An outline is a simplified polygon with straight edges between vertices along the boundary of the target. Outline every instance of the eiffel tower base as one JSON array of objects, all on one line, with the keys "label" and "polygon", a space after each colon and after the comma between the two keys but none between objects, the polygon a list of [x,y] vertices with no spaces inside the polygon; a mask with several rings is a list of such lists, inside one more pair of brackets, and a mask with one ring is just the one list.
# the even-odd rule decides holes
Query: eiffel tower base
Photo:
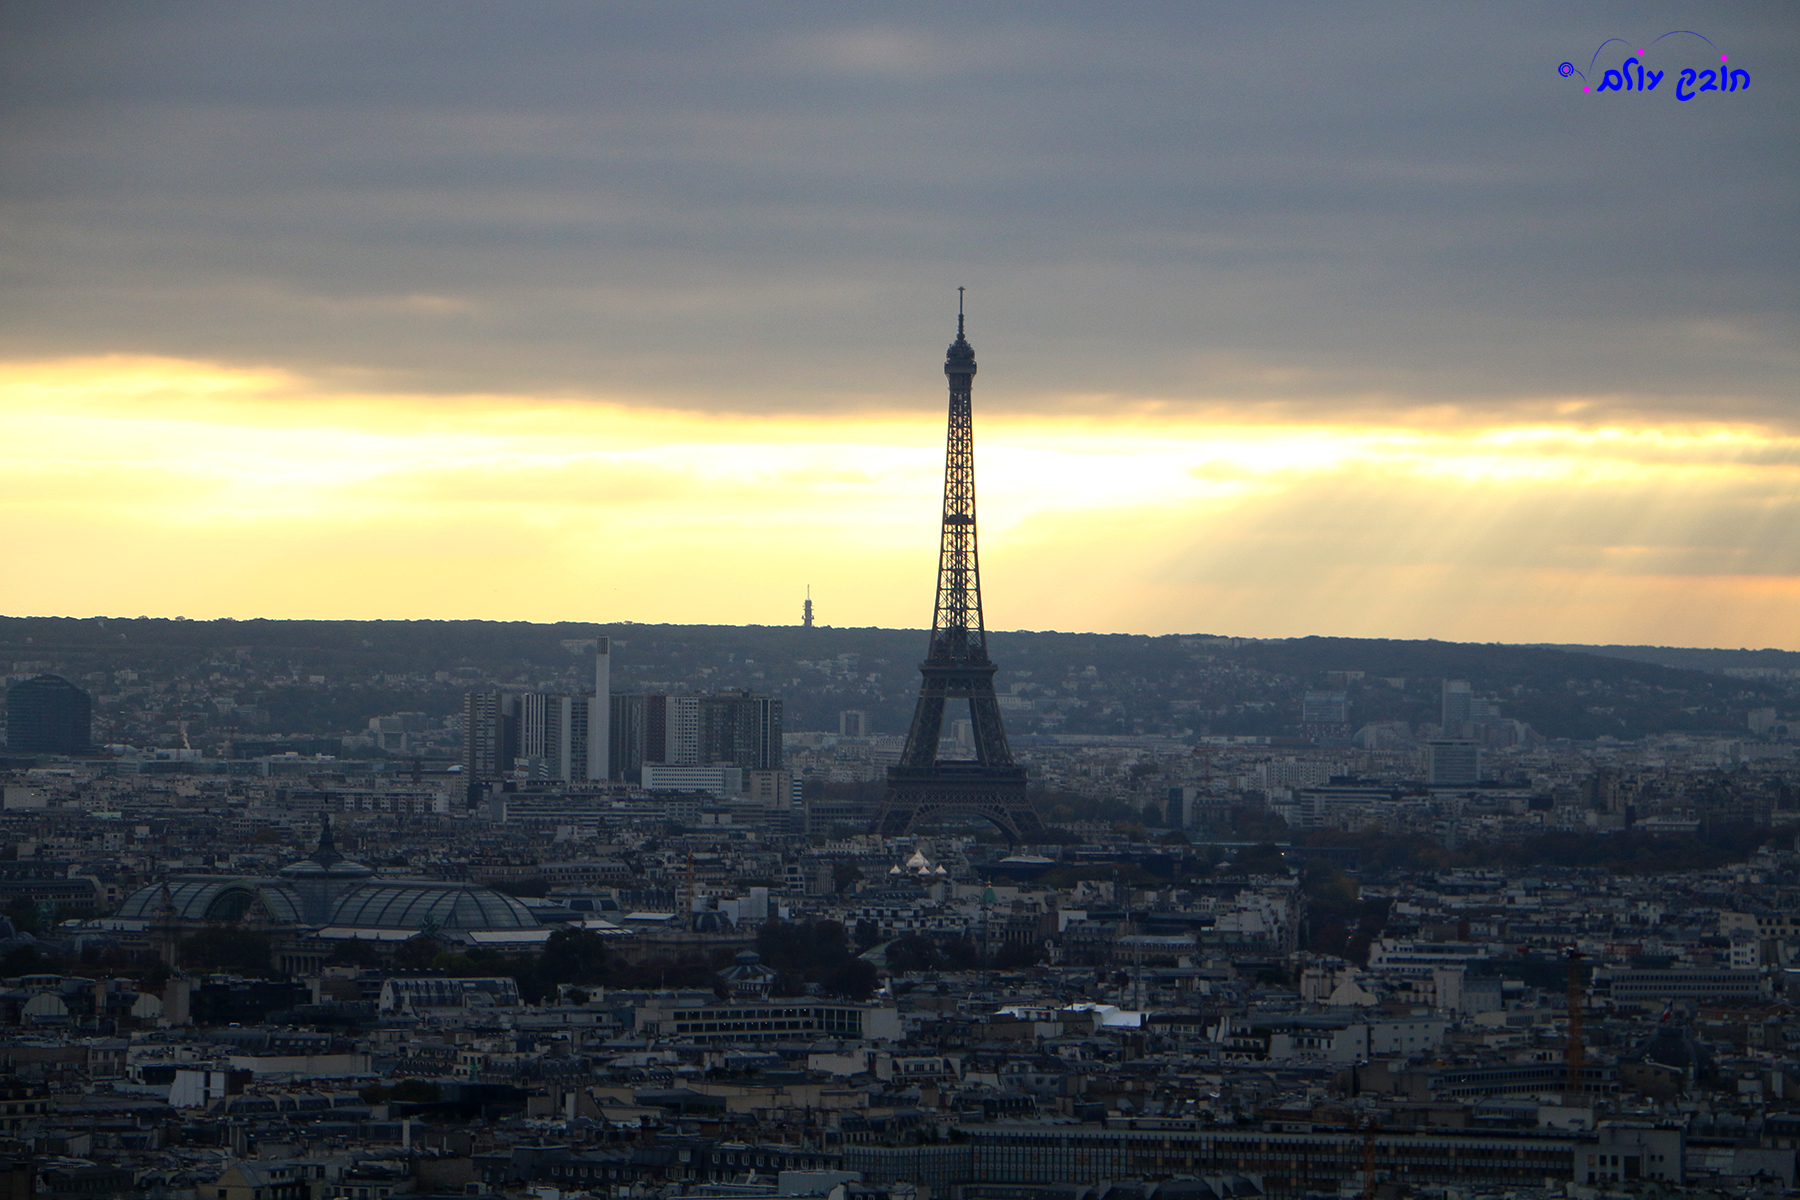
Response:
[{"label": "eiffel tower base", "polygon": [[1022,767],[941,762],[929,767],[890,767],[887,789],[874,824],[874,831],[883,836],[901,836],[941,816],[959,814],[978,816],[995,825],[1014,845],[1042,834],[1043,826],[1027,795],[1026,769]]}]

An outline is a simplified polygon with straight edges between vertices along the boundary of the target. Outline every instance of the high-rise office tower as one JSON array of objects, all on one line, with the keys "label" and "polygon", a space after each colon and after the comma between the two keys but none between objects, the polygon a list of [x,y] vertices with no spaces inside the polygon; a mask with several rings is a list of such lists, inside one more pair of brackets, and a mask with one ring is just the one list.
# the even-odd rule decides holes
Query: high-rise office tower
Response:
[{"label": "high-rise office tower", "polygon": [[1309,690],[1303,693],[1301,722],[1303,726],[1322,725],[1340,725],[1348,722],[1347,693],[1342,691]]},{"label": "high-rise office tower", "polygon": [[593,697],[584,694],[572,695],[536,692],[515,693],[487,690],[464,693],[464,774],[471,789],[522,770],[534,779],[580,782],[588,780],[591,760]]},{"label": "high-rise office tower", "polygon": [[523,693],[509,697],[517,717],[518,739],[514,769],[526,769],[533,778],[571,782],[584,781],[588,778],[591,696],[546,693]]},{"label": "high-rise office tower", "polygon": [[764,694],[745,691],[712,695],[619,694],[611,697],[610,779],[635,782],[645,765],[740,767],[745,770],[778,770],[782,764],[782,701]]},{"label": "high-rise office tower", "polygon": [[638,778],[645,760],[648,718],[652,697],[640,694],[615,694],[610,697],[608,780],[629,781]]},{"label": "high-rise office tower", "polygon": [[608,778],[614,732],[608,717],[613,708],[610,690],[610,647],[608,638],[598,638],[595,671],[595,694],[568,694],[536,692],[471,691],[464,696],[464,772],[471,789],[522,770],[533,778],[566,782],[602,781]]},{"label": "high-rise office tower", "polygon": [[701,697],[689,695],[642,694],[619,694],[611,697],[612,778],[632,780],[643,764],[701,765]]},{"label": "high-rise office tower", "polygon": [[1481,748],[1478,742],[1465,739],[1443,739],[1427,742],[1427,774],[1429,783],[1435,785],[1460,785],[1478,783],[1481,778]]},{"label": "high-rise office tower", "polygon": [[61,676],[45,674],[12,686],[7,692],[7,737],[9,750],[16,754],[81,754],[90,748],[93,705],[89,693]]},{"label": "high-rise office tower", "polygon": [[597,639],[594,696],[588,708],[585,777],[590,781],[602,781],[608,779],[610,770],[611,698],[610,639],[603,636]]},{"label": "high-rise office tower", "polygon": [[558,778],[573,782],[589,782],[592,757],[589,742],[594,733],[592,715],[595,711],[595,697],[583,693],[565,697],[568,716],[568,737],[565,770]]},{"label": "high-rise office tower", "polygon": [[518,721],[512,696],[495,690],[481,690],[464,693],[464,757],[463,764],[465,781],[473,792],[486,782],[501,778],[510,772],[518,752]]},{"label": "high-rise office tower", "polygon": [[702,702],[700,697],[691,695],[666,696],[663,708],[663,730],[662,751],[658,761],[674,765],[699,765],[705,760],[702,750]]},{"label": "high-rise office tower", "polygon": [[701,759],[709,765],[728,765],[750,770],[779,770],[782,765],[782,701],[764,694],[744,691],[700,697]]},{"label": "high-rise office tower", "polygon": [[1473,692],[1468,681],[1447,679],[1443,682],[1441,697],[1441,724],[1447,733],[1453,733],[1472,718]]},{"label": "high-rise office tower", "polygon": [[545,777],[551,762],[562,759],[567,744],[566,705],[560,703],[564,697],[543,693],[528,693],[511,698],[517,707],[519,730],[517,758],[532,762],[534,776]]},{"label": "high-rise office tower", "polygon": [[1345,738],[1349,735],[1348,699],[1345,691],[1309,689],[1303,693],[1301,712],[1301,727],[1303,735],[1317,742],[1323,743]]}]

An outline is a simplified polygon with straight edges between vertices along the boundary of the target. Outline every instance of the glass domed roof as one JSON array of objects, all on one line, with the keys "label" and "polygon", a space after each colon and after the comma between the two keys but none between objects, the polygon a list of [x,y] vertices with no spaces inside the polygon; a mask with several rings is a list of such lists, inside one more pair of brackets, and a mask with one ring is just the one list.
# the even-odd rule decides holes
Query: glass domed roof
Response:
[{"label": "glass domed roof", "polygon": [[[259,899],[270,920],[279,923],[291,923],[300,921],[300,901],[295,894],[275,881],[252,878],[220,876],[190,876],[171,879],[166,884],[176,919],[192,921],[218,921],[239,920]],[[162,910],[164,885],[158,884],[142,888],[127,897],[115,915],[120,918],[149,920],[159,916]]]},{"label": "glass domed roof", "polygon": [[535,928],[539,923],[524,904],[489,888],[471,884],[420,880],[393,880],[367,883],[346,894],[336,907],[329,923],[338,926],[397,929],[421,929],[429,926],[444,931]]}]

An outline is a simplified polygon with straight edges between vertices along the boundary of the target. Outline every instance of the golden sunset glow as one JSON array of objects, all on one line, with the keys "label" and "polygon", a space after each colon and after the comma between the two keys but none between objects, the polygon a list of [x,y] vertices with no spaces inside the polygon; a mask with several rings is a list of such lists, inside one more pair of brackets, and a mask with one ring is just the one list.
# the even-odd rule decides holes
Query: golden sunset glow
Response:
[{"label": "golden sunset glow", "polygon": [[795,623],[809,583],[822,623],[918,627],[931,621],[945,443],[944,347],[965,332],[980,366],[973,394],[985,616],[996,628],[1800,648],[1800,318],[1794,157],[1793,22],[1765,5],[1719,7],[1702,33],[1758,84],[1693,101],[1584,92],[1557,64],[1631,36],[1610,11],[1548,9],[1530,20],[1492,6],[1155,6],[1133,10],[1001,4],[975,19],[958,7],[456,6],[425,26],[391,6],[108,9],[36,5],[0,45],[9,85],[0,214],[7,259],[0,307],[1,613]]},{"label": "golden sunset glow", "polygon": [[[0,610],[18,614],[511,619],[793,623],[807,583],[827,624],[915,626],[928,622],[942,455],[942,418],[917,409],[830,418],[729,416],[527,395],[354,395],[296,375],[175,360],[113,357],[0,366],[0,527],[11,550]],[[1178,419],[977,416],[984,583],[993,626],[1279,636],[1307,634],[1799,647],[1800,437],[1747,423],[1598,426],[1227,424]]]}]

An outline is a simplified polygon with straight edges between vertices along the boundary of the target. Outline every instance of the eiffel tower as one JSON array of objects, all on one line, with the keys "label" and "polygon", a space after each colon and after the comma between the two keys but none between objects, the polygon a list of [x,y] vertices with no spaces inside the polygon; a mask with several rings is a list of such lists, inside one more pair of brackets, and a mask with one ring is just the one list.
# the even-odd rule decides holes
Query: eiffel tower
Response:
[{"label": "eiffel tower", "polygon": [[[997,669],[988,656],[980,597],[974,477],[971,391],[976,368],[974,352],[964,334],[964,318],[959,301],[958,332],[943,366],[950,386],[944,498],[935,610],[929,652],[921,667],[921,690],[899,764],[889,769],[887,788],[873,827],[876,833],[895,837],[938,815],[959,813],[981,816],[999,828],[1013,844],[1042,831],[1042,824],[1027,795],[1026,770],[1013,762],[992,682]],[[947,699],[968,700],[976,756],[972,759],[939,759],[938,749]]]}]

